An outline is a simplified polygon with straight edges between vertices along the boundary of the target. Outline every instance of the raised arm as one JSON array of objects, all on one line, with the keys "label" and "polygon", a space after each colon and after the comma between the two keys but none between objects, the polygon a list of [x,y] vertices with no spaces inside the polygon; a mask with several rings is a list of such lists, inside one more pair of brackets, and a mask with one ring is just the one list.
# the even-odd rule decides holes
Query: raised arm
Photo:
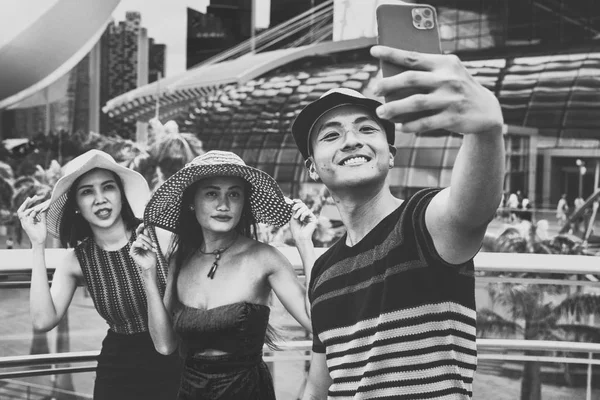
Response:
[{"label": "raised arm", "polygon": [[306,289],[300,282],[290,262],[283,254],[273,247],[268,246],[261,257],[268,269],[268,280],[271,287],[282,304],[289,313],[307,330],[312,332],[312,327],[305,303]]},{"label": "raised arm", "polygon": [[374,56],[404,67],[407,71],[380,81],[378,91],[381,96],[405,88],[416,89],[421,93],[386,104],[377,111],[380,117],[393,120],[409,112],[427,111],[429,115],[403,124],[401,129],[406,132],[421,132],[443,129],[463,134],[463,142],[455,163],[450,186],[436,195],[426,210],[425,221],[437,251],[444,260],[453,264],[462,263],[474,256],[479,249],[487,226],[496,211],[501,199],[504,174],[505,148],[502,134],[503,122],[502,111],[494,94],[475,81],[456,56],[415,53],[376,45],[371,51]]},{"label": "raised arm", "polygon": [[51,288],[48,282],[45,254],[45,244],[47,235],[46,214],[48,202],[32,206],[40,198],[35,197],[24,200],[17,212],[21,224],[32,245],[32,263],[30,297],[30,313],[35,330],[46,331],[53,329],[61,320],[69,306],[77,286],[77,271],[81,271],[73,250],[69,250],[54,272]]},{"label": "raised arm", "polygon": [[[287,199],[285,200],[293,204],[293,214],[289,223],[291,232],[303,264],[303,269],[305,276],[305,289],[308,289],[311,277],[312,269],[317,258],[312,240],[312,237],[317,226],[317,218],[307,206],[300,199]],[[310,302],[308,298],[308,290],[305,290],[305,306],[307,314],[310,318]]]},{"label": "raised arm", "polygon": [[151,240],[142,223],[136,230],[137,237],[135,242],[131,245],[130,255],[141,270],[148,304],[148,321],[149,331],[155,347],[158,352],[164,355],[172,354],[177,349],[177,341],[170,316],[172,308],[170,292],[174,284],[175,274],[171,273],[168,274],[167,289],[164,299],[161,297],[158,285],[157,266],[157,248]]}]

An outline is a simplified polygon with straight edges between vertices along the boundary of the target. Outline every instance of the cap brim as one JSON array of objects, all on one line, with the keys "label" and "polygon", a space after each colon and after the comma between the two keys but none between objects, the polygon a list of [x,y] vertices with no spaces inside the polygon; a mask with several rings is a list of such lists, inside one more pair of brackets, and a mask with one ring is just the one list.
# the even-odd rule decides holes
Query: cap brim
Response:
[{"label": "cap brim", "polygon": [[363,107],[372,112],[375,117],[381,122],[385,130],[387,139],[389,144],[393,145],[395,141],[395,126],[393,122],[376,117],[376,109],[382,104],[376,100],[368,98],[361,98],[339,93],[332,93],[307,105],[298,115],[292,125],[292,133],[298,147],[305,160],[310,156],[309,152],[308,143],[310,132],[315,122],[323,115],[332,109],[345,105],[355,105]]}]

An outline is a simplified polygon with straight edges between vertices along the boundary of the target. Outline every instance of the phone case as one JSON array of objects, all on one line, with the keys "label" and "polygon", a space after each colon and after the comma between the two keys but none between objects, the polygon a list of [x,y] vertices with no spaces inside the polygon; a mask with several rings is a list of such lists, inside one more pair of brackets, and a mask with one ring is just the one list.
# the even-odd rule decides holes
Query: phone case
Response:
[{"label": "phone case", "polygon": [[[380,4],[376,10],[378,34],[378,43],[385,46],[424,53],[441,54],[441,46],[439,36],[437,17],[435,8],[429,5],[419,4]],[[381,61],[380,65],[383,77],[389,77],[404,72],[406,69],[390,63]],[[404,98],[416,93],[416,90],[402,90],[386,96],[385,100],[388,102]],[[405,115],[403,120],[413,120],[420,117],[417,115]],[[431,21],[433,25],[424,26],[423,21]]]}]

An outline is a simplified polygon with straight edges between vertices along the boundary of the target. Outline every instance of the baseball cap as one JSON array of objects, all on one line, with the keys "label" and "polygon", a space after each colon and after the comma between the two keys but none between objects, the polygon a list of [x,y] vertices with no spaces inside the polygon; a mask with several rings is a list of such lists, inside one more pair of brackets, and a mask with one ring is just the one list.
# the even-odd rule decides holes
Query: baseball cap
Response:
[{"label": "baseball cap", "polygon": [[292,124],[292,133],[298,148],[305,160],[310,156],[310,134],[312,129],[319,118],[329,111],[338,107],[351,105],[363,107],[373,114],[382,125],[385,130],[389,145],[393,145],[395,140],[395,127],[394,123],[388,120],[378,118],[376,114],[376,109],[383,104],[373,99],[368,98],[354,90],[346,88],[336,88],[330,90],[325,93],[318,99],[309,104],[301,111]]}]

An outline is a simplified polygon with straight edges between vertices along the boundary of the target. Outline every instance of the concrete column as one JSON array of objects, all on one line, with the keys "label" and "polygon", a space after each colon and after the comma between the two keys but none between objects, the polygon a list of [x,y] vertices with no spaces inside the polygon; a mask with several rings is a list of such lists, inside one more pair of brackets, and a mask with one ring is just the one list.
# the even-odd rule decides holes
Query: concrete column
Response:
[{"label": "concrete column", "polygon": [[[137,87],[145,86],[148,82],[149,68],[149,42],[146,28],[141,28],[138,35],[137,69]],[[145,147],[147,143],[148,137],[147,127],[148,123],[137,121],[136,124],[136,141]]]},{"label": "concrete column", "polygon": [[537,136],[529,136],[529,154],[528,177],[528,181],[527,194],[531,202],[532,201],[538,201],[534,198],[536,195],[536,181],[537,159]]},{"label": "concrete column", "polygon": [[100,131],[100,115],[102,106],[100,96],[100,88],[101,80],[100,82],[101,68],[101,42],[99,41],[91,50],[89,58],[89,75],[90,79],[89,100],[89,131],[99,133]]},{"label": "concrete column", "polygon": [[551,154],[545,153],[543,156],[543,183],[542,200],[542,204],[550,207],[552,206],[551,199],[551,190],[552,170],[551,172],[552,166],[552,158]]}]

